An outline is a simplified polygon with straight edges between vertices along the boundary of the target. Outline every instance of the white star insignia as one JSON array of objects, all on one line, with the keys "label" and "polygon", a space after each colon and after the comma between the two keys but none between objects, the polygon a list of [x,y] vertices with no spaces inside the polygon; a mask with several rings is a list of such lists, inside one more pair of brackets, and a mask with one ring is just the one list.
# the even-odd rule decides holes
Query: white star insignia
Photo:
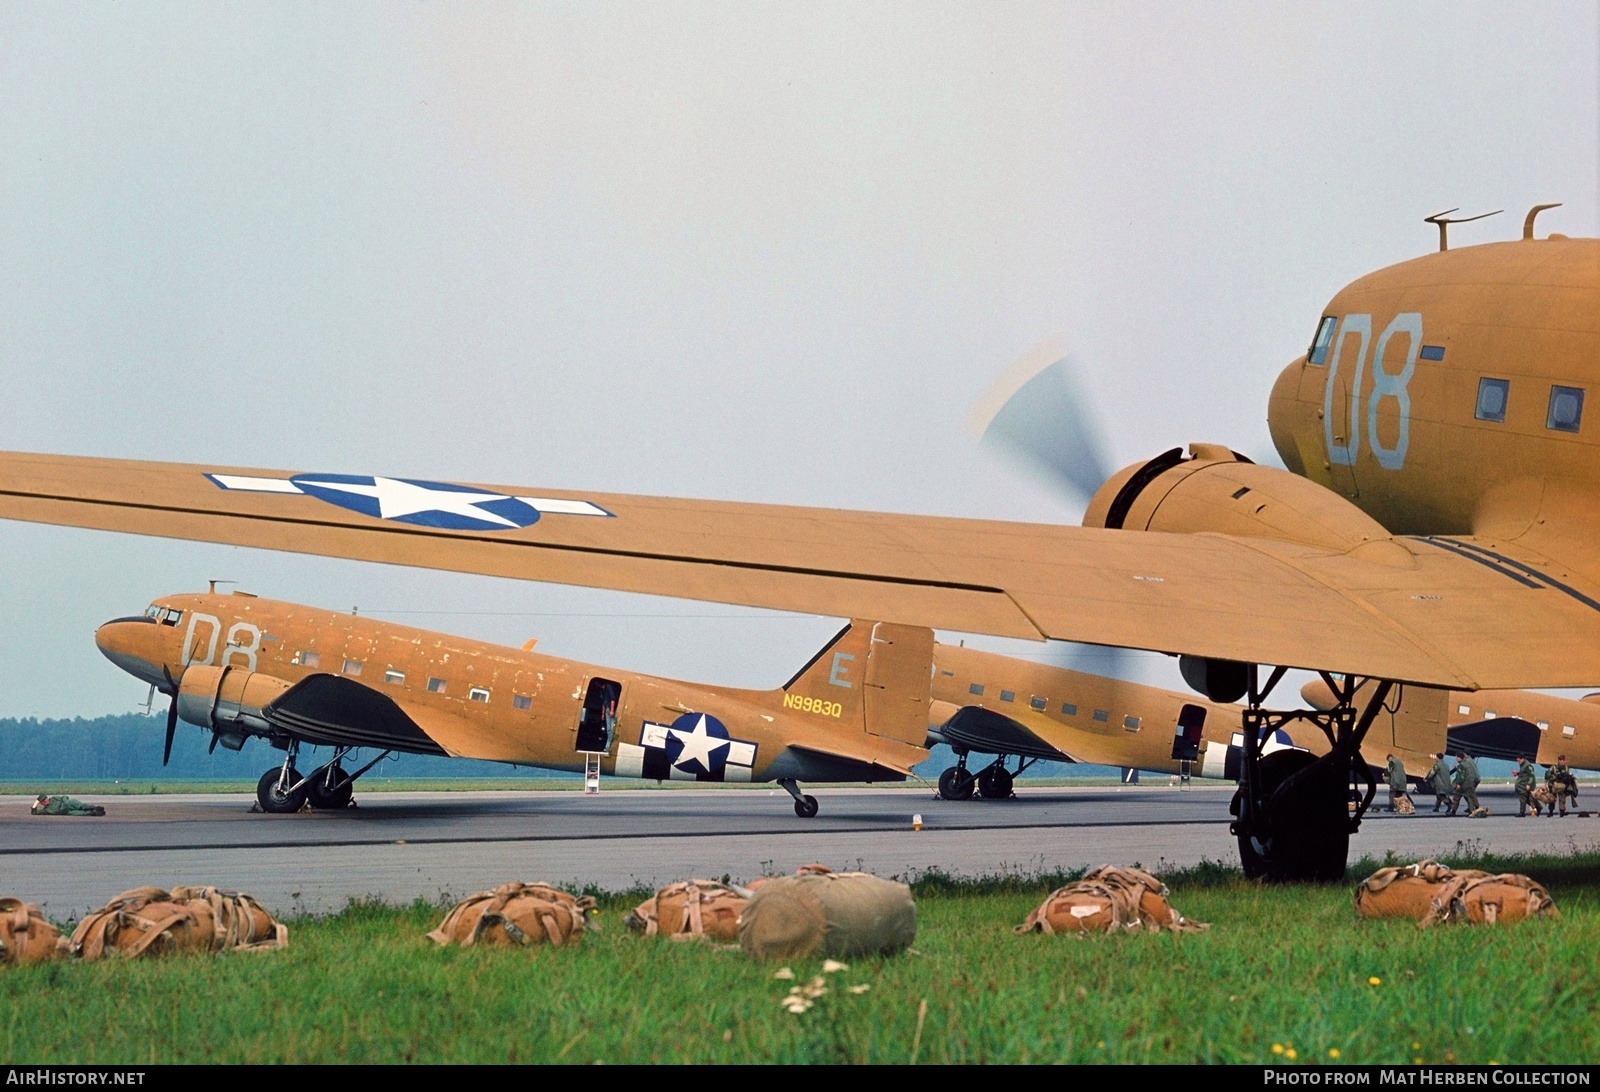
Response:
[{"label": "white star insignia", "polygon": [[729,747],[730,740],[709,735],[707,728],[707,717],[702,714],[691,732],[680,729],[668,729],[682,744],[682,751],[675,765],[682,767],[691,761],[698,761],[702,769],[709,773],[712,769],[712,753],[721,748]]},{"label": "white star insignia", "polygon": [[372,485],[365,485],[306,479],[306,484],[322,488],[377,498],[381,518],[390,519],[426,512],[441,512],[515,528],[521,525],[495,513],[476,507],[483,503],[510,499],[506,495],[465,490],[450,491],[425,488],[401,480],[374,476]]}]

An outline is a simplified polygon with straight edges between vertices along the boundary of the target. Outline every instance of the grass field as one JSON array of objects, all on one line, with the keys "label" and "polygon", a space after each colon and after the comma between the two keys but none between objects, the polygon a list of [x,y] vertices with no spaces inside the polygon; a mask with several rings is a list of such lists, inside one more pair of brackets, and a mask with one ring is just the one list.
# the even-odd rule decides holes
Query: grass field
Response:
[{"label": "grass field", "polygon": [[[918,883],[919,936],[911,953],[855,962],[809,1012],[792,1016],[778,1005],[791,984],[733,949],[634,937],[621,924],[637,895],[603,897],[600,933],[568,949],[439,950],[422,937],[442,917],[439,907],[352,906],[334,917],[294,921],[289,950],[227,957],[9,968],[0,976],[3,1061],[15,1063],[298,1062],[1110,1062],[1593,1062],[1600,1059],[1594,1015],[1600,1003],[1596,956],[1600,950],[1600,857],[1475,861],[1476,866],[1529,872],[1549,884],[1563,920],[1497,928],[1419,930],[1409,922],[1355,922],[1349,886],[1261,888],[1216,865],[1169,876],[1177,908],[1214,926],[1207,934],[1070,938],[1014,935],[1012,930],[1056,880],[954,884],[932,876]],[[792,966],[800,983],[821,972],[819,962]]]}]

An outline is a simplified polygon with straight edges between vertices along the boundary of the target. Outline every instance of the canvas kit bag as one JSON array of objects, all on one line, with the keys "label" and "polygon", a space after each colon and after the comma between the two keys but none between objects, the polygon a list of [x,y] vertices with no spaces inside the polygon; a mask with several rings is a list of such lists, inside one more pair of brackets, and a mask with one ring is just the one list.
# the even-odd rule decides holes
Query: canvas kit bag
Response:
[{"label": "canvas kit bag", "polygon": [[426,936],[439,945],[512,947],[548,944],[558,946],[578,943],[586,930],[598,929],[587,917],[596,904],[592,897],[575,897],[548,884],[513,882],[477,893],[453,907],[438,927]]},{"label": "canvas kit bag", "polygon": [[1046,898],[1015,931],[1019,933],[1039,932],[1048,935],[1145,931],[1197,932],[1209,929],[1210,925],[1185,919],[1168,901],[1168,889],[1151,874],[1138,869],[1103,866],[1088,873],[1083,879],[1058,889]]},{"label": "canvas kit bag", "polygon": [[716,881],[693,879],[663,887],[633,910],[627,920],[628,929],[647,936],[664,935],[676,940],[707,938],[731,942],[737,940],[739,917],[753,893],[747,888]]},{"label": "canvas kit bag", "polygon": [[120,894],[103,908],[82,918],[68,943],[71,953],[89,962],[110,956],[132,957],[186,952],[209,953],[282,949],[288,945],[288,930],[250,896],[217,888],[180,886],[168,891],[154,887],[137,888]]},{"label": "canvas kit bag", "polygon": [[797,875],[767,878],[754,892],[737,922],[738,939],[743,952],[757,959],[789,959],[819,956],[838,958],[896,952],[910,946],[916,936],[916,908],[909,886],[862,872],[839,873],[808,871]]},{"label": "canvas kit bag", "polygon": [[46,961],[66,954],[60,931],[43,917],[40,907],[13,897],[0,898],[0,963],[15,964],[28,964]]}]

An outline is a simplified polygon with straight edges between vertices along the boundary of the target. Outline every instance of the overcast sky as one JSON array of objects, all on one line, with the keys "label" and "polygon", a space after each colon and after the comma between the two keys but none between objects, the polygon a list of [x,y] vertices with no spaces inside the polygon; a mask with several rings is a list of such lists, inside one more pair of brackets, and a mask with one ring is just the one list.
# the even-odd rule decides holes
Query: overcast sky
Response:
[{"label": "overcast sky", "polygon": [[[1357,275],[1434,249],[1430,212],[1508,210],[1455,232],[1457,244],[1514,237],[1532,203],[1564,200],[1541,230],[1600,234],[1600,15],[1591,3],[1441,4],[542,4],[69,4],[0,6],[0,448],[1044,521],[1075,521],[1078,509],[972,445],[965,413],[1007,364],[1053,335],[1081,358],[1116,466],[1195,439],[1269,454],[1264,406],[1273,377],[1306,346],[1324,302]],[[738,685],[779,684],[838,624],[701,604],[0,522],[0,715],[90,715],[130,709],[145,693],[93,649],[95,624],[219,577],[264,595],[364,613],[618,666]]]}]

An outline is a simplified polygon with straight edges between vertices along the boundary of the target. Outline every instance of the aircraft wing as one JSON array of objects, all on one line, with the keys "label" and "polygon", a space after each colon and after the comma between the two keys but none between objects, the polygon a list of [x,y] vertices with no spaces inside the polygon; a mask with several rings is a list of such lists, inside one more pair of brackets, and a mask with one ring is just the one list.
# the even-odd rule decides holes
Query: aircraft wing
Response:
[{"label": "aircraft wing", "polygon": [[1411,555],[1344,553],[1278,541],[1217,534],[1172,534],[479,485],[0,452],[0,517],[613,589],[1014,637],[1047,638],[1326,670],[1459,689],[1582,686],[1600,682],[1600,588],[1587,587],[1550,560],[1504,543],[1460,538],[1400,539]]}]

